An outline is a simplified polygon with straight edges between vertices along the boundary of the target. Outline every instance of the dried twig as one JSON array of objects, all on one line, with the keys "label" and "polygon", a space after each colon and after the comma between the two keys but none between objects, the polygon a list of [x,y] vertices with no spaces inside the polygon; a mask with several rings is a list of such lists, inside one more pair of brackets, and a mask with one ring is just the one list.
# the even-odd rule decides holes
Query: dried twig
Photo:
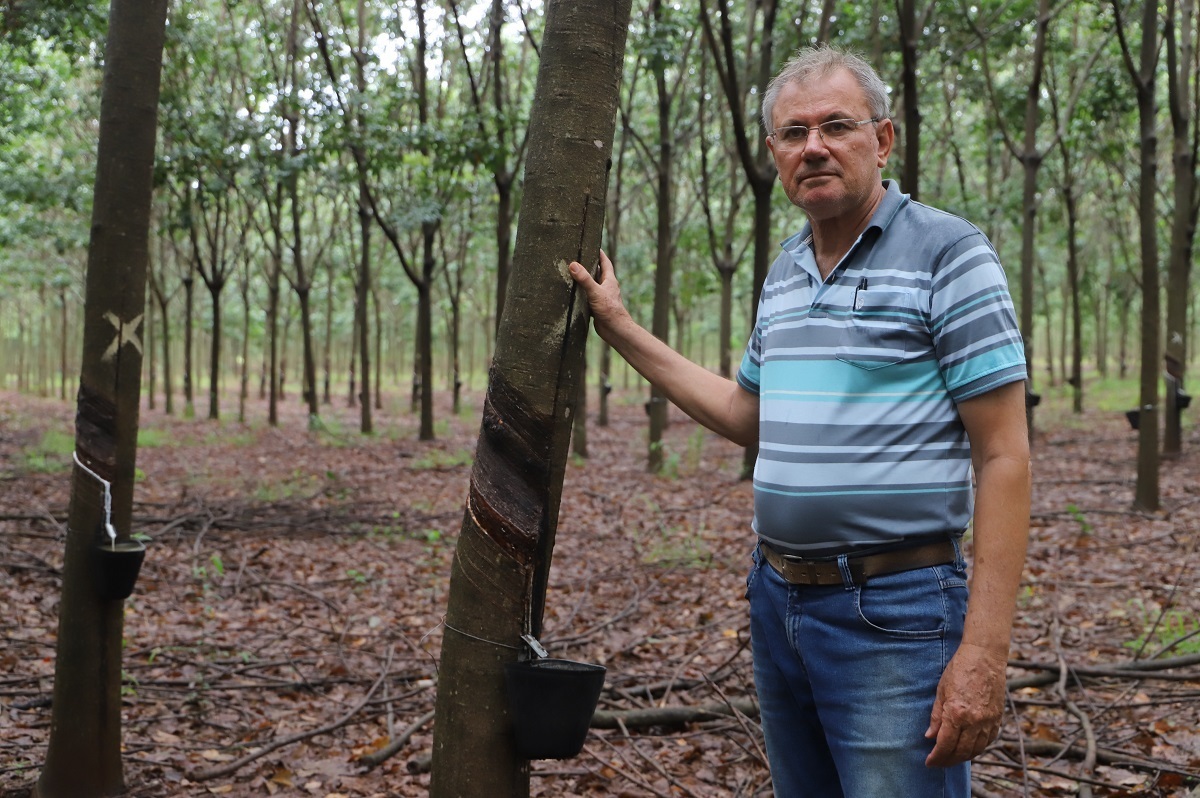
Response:
[{"label": "dried twig", "polygon": [[384,747],[375,752],[362,756],[359,761],[371,769],[376,767],[397,753],[406,745],[413,735],[431,721],[435,715],[435,711],[429,711],[410,724],[400,735],[394,738]]}]

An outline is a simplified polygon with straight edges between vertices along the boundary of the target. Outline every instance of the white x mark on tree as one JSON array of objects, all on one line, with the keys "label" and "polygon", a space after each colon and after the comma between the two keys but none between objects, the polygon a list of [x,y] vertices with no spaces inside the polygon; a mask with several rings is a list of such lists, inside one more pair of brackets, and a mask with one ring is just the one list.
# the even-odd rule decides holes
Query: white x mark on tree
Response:
[{"label": "white x mark on tree", "polygon": [[131,343],[137,350],[139,354],[143,354],[143,348],[139,338],[136,334],[136,330],[140,324],[144,314],[140,314],[128,322],[122,322],[119,317],[109,310],[103,317],[116,329],[117,333],[114,339],[102,356],[102,360],[106,362],[112,360],[121,346],[126,343]]}]

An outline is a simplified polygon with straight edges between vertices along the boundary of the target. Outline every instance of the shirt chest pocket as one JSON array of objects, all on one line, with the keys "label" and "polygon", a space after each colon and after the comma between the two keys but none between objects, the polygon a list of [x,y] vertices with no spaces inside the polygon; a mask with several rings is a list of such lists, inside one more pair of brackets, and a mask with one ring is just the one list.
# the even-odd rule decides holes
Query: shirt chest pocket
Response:
[{"label": "shirt chest pocket", "polygon": [[870,289],[858,288],[855,293],[846,321],[839,333],[835,355],[838,360],[866,370],[884,368],[909,358],[919,350],[924,325],[922,316],[917,309],[917,295],[913,292],[891,289]]}]

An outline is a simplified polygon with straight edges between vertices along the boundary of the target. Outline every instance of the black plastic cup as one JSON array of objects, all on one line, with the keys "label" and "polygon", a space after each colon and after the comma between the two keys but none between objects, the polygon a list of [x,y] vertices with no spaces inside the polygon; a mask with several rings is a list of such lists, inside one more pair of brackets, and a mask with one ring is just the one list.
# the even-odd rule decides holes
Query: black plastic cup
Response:
[{"label": "black plastic cup", "polygon": [[122,600],[128,598],[133,592],[146,551],[146,546],[142,541],[129,539],[112,542],[102,542],[94,550],[96,565],[96,581],[98,592],[104,600]]},{"label": "black plastic cup", "polygon": [[557,659],[541,659],[507,664],[505,668],[506,682],[517,753],[525,759],[566,759],[578,755],[582,749],[603,686],[606,668],[600,665]]}]

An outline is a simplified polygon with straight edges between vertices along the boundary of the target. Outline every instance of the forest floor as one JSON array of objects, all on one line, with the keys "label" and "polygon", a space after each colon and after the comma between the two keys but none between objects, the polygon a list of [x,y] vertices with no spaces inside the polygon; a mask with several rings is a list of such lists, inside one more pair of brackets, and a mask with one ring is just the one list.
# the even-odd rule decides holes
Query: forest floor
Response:
[{"label": "forest floor", "polygon": [[[126,606],[124,670],[124,764],[131,797],[171,796],[419,796],[428,791],[434,695],[449,575],[478,427],[478,394],[464,398],[469,411],[455,417],[439,396],[437,441],[418,443],[415,418],[395,407],[378,413],[375,436],[357,435],[357,411],[340,404],[323,408],[324,430],[309,433],[301,407],[291,397],[279,425],[172,418],[150,408],[142,411],[133,529],[152,538],[141,579]],[[1195,564],[1200,518],[1200,433],[1189,427],[1184,456],[1161,467],[1162,512],[1131,511],[1137,437],[1116,412],[1038,411],[1032,539],[1015,631],[1003,738],[978,760],[973,783],[980,796],[1192,796],[1200,770],[1200,582]],[[704,432],[676,412],[668,433],[665,474],[646,475],[642,399],[617,393],[608,427],[590,426],[587,459],[574,457],[567,473],[542,640],[554,655],[608,666],[601,710],[716,704],[745,707],[753,692],[743,585],[751,548],[751,488],[740,476],[743,451]],[[43,763],[48,735],[73,431],[73,404],[0,392],[0,793],[24,796]],[[770,796],[759,726],[750,715],[704,716],[683,724],[593,729],[579,758],[532,763],[532,792],[540,796]],[[406,733],[400,752],[371,769],[364,759]]]}]

